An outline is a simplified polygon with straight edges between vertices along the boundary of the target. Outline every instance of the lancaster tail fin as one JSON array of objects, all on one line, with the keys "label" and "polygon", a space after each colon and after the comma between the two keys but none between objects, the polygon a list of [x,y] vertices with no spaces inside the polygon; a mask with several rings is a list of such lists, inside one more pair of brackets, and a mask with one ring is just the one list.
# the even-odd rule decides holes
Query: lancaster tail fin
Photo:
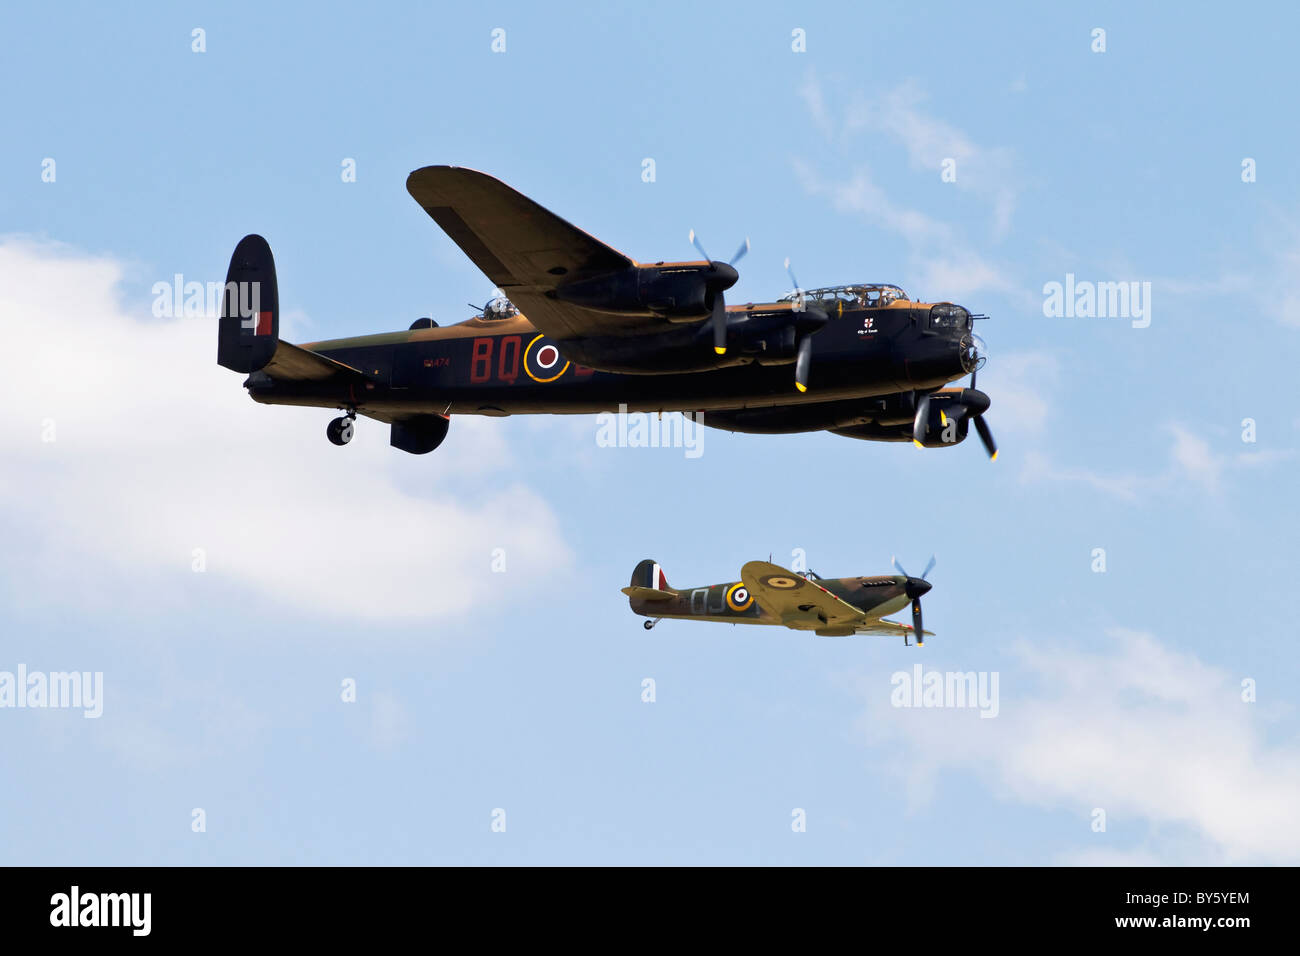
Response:
[{"label": "lancaster tail fin", "polygon": [[261,235],[250,234],[239,242],[232,256],[228,270],[218,333],[218,364],[238,372],[253,372],[264,368],[275,355],[278,343],[278,291],[274,260],[268,243]]}]

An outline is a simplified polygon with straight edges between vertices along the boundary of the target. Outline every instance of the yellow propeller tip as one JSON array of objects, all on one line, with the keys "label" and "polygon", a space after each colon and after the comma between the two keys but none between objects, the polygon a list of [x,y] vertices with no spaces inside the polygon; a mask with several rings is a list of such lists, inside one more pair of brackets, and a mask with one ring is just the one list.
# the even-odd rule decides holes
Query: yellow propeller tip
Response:
[{"label": "yellow propeller tip", "polygon": [[801,383],[796,382],[796,387],[800,393],[807,391],[807,387]]},{"label": "yellow propeller tip", "polygon": [[726,351],[725,347],[720,348],[715,346],[715,352],[719,355],[724,355]]},{"label": "yellow propeller tip", "polygon": [[941,409],[940,413],[942,426],[943,424],[946,428],[948,421],[945,413]]},{"label": "yellow propeller tip", "polygon": [[998,456],[998,452],[996,450],[991,456],[991,461],[996,461]]},{"label": "yellow propeller tip", "polygon": [[913,439],[913,444],[918,448],[923,448],[924,446],[920,442]]}]

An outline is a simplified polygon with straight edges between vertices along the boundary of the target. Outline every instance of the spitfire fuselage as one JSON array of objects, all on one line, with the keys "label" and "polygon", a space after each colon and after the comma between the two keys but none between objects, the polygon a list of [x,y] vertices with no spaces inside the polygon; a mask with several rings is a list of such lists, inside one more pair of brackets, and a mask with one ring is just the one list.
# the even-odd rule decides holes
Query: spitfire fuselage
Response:
[{"label": "spitfire fuselage", "polygon": [[[633,596],[629,598],[631,610],[637,614],[653,618],[707,620],[730,623],[782,625],[780,617],[763,608],[746,590],[743,582],[737,581],[679,590],[671,599],[649,600]],[[910,600],[906,593],[907,578],[899,575],[815,580],[818,586],[877,619],[909,607]]]}]

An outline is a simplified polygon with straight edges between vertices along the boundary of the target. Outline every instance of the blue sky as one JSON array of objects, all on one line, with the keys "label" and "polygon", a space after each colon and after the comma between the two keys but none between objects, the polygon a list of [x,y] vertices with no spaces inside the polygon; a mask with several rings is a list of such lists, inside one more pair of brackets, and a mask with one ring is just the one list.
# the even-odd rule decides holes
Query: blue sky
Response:
[{"label": "blue sky", "polygon": [[[0,863],[1295,863],[1300,857],[1296,626],[1292,600],[1300,414],[1288,386],[1300,333],[1300,141],[1278,106],[1296,85],[1293,12],[1231,16],[1206,4],[1136,10],[1123,3],[1000,11],[963,5],[656,4],[621,10],[510,5],[133,5],[128,14],[87,3],[6,9],[0,36],[0,122],[0,317],[9,347],[0,485],[0,669],[103,671],[104,713],[1,709]],[[300,341],[463,319],[491,286],[404,192],[409,171],[438,162],[485,169],[635,258],[689,258],[692,227],[716,256],[752,239],[732,302],[784,294],[787,255],[804,286],[892,280],[923,300],[952,299],[994,317],[981,328],[992,356],[980,379],[1002,455],[991,465],[973,442],[945,452],[811,435],[770,437],[706,431],[698,460],[673,449],[600,449],[594,417],[456,421],[440,450],[418,459],[388,449],[385,428],[363,420],[347,450],[324,441],[325,411],[257,407],[214,358],[213,322],[150,316],[155,282],[222,279],[235,241],[260,231],[276,251],[286,337]],[[787,631],[666,622],[647,635],[619,592],[639,558],[656,557],[675,586],[734,579],[744,561],[798,550],[825,576],[883,573],[894,553],[913,571],[936,553],[923,651],[881,638],[822,640]],[[891,674],[925,668],[1000,674],[1000,715],[891,707]],[[1079,279],[1151,282],[1152,321],[1043,317],[1044,283]],[[957,182],[941,181],[942,159],[956,158]]]}]

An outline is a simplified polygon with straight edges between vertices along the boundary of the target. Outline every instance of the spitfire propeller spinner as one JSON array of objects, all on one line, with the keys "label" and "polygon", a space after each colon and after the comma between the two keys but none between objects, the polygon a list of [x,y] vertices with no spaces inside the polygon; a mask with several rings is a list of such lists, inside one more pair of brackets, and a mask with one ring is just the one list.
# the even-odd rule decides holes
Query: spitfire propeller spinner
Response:
[{"label": "spitfire propeller spinner", "polygon": [[922,624],[922,612],[920,597],[932,589],[932,585],[925,579],[936,564],[936,558],[932,555],[920,578],[914,578],[909,575],[894,556],[891,560],[896,570],[907,579],[905,586],[905,593],[912,602],[911,607],[914,632],[918,646],[923,646],[924,640],[924,632]]}]

